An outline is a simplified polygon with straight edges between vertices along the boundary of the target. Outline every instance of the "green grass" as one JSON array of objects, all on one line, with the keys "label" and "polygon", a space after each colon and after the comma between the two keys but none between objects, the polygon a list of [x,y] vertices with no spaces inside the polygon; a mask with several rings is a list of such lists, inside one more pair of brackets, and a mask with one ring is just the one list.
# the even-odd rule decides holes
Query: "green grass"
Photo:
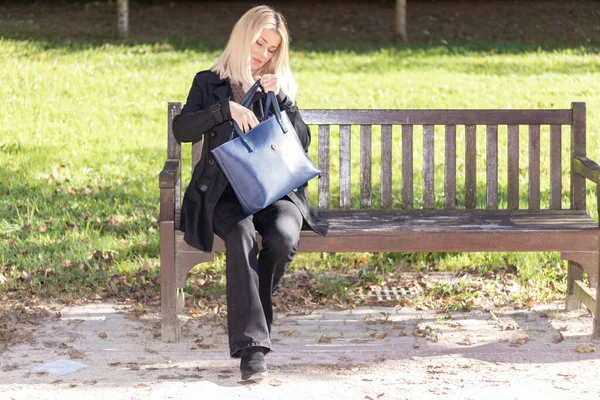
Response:
[{"label": "green grass", "polygon": [[[85,296],[95,291],[105,295],[150,296],[158,294],[158,198],[157,177],[166,157],[166,102],[184,101],[195,72],[208,68],[220,51],[216,46],[170,42],[134,45],[98,44],[89,42],[13,40],[4,38],[0,40],[0,236],[0,272],[9,280],[0,287],[0,293],[15,291],[62,298]],[[445,46],[362,46],[354,50],[313,47],[296,48],[291,57],[300,89],[299,108],[569,108],[571,101],[587,102],[588,156],[600,162],[600,56],[596,50],[581,47],[560,50],[544,49],[508,43],[458,43]],[[332,255],[324,261],[316,254],[299,254],[292,268],[308,267],[312,270],[362,268],[374,278],[402,261],[416,269],[431,268],[454,270],[474,266],[492,269],[515,263],[523,281],[538,281],[543,288],[551,278],[563,281],[565,264],[556,253],[487,253],[465,254],[444,253],[436,254]],[[542,131],[542,207],[549,205],[549,153],[546,126]],[[436,130],[436,204],[443,202],[443,133]],[[478,206],[485,205],[485,136],[478,134]],[[527,207],[527,136],[521,134],[521,206]],[[464,132],[458,127],[458,204],[463,198]],[[420,131],[415,129],[415,190],[416,208],[421,191]],[[353,194],[359,194],[359,133],[353,129]],[[373,161],[374,204],[378,204],[379,166],[378,130],[374,128]],[[500,128],[500,189],[506,188],[506,131]],[[563,155],[563,206],[568,206],[568,146]],[[322,293],[350,291],[340,280],[333,280],[329,286],[323,282]],[[597,219],[595,188],[588,184],[588,212]],[[224,295],[223,281],[205,290],[204,295],[217,297]],[[336,189],[337,148],[332,148],[332,186]],[[219,256],[209,268],[222,275],[223,259]],[[311,201],[316,203],[316,182],[310,182]],[[187,289],[199,288],[195,281],[204,271],[201,267]],[[399,132],[395,131],[394,153],[400,153]],[[312,158],[316,160],[316,131],[313,132]],[[561,270],[549,277],[547,263]],[[394,206],[400,205],[400,191],[394,191]],[[393,187],[401,188],[400,177],[396,173]],[[565,128],[563,143],[568,143],[569,131]],[[190,172],[185,170],[184,181],[189,180]],[[338,199],[332,195],[332,207]],[[507,200],[500,198],[501,208]]]}]

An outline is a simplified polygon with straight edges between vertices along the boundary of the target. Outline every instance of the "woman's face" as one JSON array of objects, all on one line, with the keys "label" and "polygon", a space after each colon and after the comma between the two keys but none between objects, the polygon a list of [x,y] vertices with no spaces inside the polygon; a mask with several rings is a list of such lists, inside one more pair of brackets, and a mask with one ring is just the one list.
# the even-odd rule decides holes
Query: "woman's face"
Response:
[{"label": "woman's face", "polygon": [[281,36],[273,30],[264,28],[256,41],[251,45],[251,69],[253,73],[263,67],[273,56],[281,42]]}]

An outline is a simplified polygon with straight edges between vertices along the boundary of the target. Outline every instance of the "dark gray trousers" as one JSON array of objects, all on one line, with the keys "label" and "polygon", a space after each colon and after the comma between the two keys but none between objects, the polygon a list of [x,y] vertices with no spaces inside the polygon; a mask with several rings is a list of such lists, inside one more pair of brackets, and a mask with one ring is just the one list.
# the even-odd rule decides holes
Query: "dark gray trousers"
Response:
[{"label": "dark gray trousers", "polygon": [[[232,357],[240,357],[242,349],[253,346],[261,346],[271,351],[270,331],[273,318],[272,297],[297,250],[300,232],[303,224],[303,217],[295,204],[286,198],[279,200],[270,206],[253,215],[245,216],[238,200],[229,186],[218,202],[214,212],[213,221],[214,232],[224,240],[226,248],[227,314],[230,353]],[[262,240],[262,248],[259,253],[256,232],[260,233]]]}]

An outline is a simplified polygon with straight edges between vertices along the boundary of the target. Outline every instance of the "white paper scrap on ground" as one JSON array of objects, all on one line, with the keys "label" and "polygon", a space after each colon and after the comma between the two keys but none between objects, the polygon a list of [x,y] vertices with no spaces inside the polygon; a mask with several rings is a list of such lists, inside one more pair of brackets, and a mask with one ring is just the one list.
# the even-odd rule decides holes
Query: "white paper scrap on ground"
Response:
[{"label": "white paper scrap on ground", "polygon": [[34,368],[34,370],[41,372],[46,372],[53,375],[66,375],[88,367],[87,365],[73,361],[64,359],[53,361],[40,366]]}]

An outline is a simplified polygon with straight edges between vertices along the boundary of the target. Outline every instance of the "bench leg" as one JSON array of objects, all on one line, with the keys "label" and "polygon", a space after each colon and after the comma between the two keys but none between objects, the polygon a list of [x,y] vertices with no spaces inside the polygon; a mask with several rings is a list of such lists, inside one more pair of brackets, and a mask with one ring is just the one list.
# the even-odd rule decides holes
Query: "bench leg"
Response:
[{"label": "bench leg", "polygon": [[175,281],[175,230],[173,221],[160,222],[160,260],[161,264],[160,269],[161,293],[161,341],[170,343],[179,342],[180,339],[181,329],[177,315],[176,304],[177,297]]},{"label": "bench leg", "polygon": [[[594,318],[593,335],[594,339],[600,339],[600,252],[563,252],[561,255],[562,259],[569,260],[568,292],[567,293],[567,310],[569,310],[569,301],[572,305],[580,300],[574,295],[577,290],[575,281],[582,281],[583,271],[588,274],[588,285],[591,289],[596,288],[596,294],[589,290],[590,294],[585,296],[585,302],[590,305],[588,307],[594,314]],[[569,299],[570,296],[576,299]],[[571,264],[575,264],[572,269]],[[577,264],[581,267],[580,269]]]},{"label": "bench leg", "polygon": [[569,260],[568,265],[567,288],[565,307],[566,311],[573,311],[578,309],[581,307],[581,303],[575,295],[574,291],[575,281],[583,281],[583,269],[577,264]]}]

